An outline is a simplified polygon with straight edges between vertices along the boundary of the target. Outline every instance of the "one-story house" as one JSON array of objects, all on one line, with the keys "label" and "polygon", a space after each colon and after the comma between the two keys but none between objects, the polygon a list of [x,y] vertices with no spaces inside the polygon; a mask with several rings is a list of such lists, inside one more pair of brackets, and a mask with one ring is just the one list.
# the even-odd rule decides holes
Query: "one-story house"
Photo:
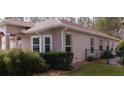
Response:
[{"label": "one-story house", "polygon": [[119,39],[105,34],[105,33],[100,32],[93,30],[95,29],[88,28],[79,24],[78,24],[62,19],[54,18],[56,19],[51,19],[47,21],[35,24],[30,22],[25,22],[14,20],[4,20],[0,22],[1,30],[0,29],[1,34],[0,41],[0,45],[1,49],[8,49],[17,47],[21,47],[23,49],[30,49],[34,51],[41,52],[47,52],[51,51],[62,52],[72,52],[74,53],[74,57],[73,62],[81,62],[85,60],[86,53],[86,49],[90,49],[91,54],[95,53],[94,52],[94,49],[101,50],[111,49],[115,49],[118,41],[119,41]]}]

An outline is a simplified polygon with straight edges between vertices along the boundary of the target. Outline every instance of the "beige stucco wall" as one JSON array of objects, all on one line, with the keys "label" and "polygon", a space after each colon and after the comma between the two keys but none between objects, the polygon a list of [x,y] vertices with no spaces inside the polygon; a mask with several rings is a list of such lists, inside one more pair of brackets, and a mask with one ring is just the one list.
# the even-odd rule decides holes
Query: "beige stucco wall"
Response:
[{"label": "beige stucco wall", "polygon": [[21,48],[25,50],[29,49],[30,51],[31,47],[31,36],[29,35],[21,35]]},{"label": "beige stucco wall", "polygon": [[[106,49],[107,43],[108,40],[109,40],[110,44],[109,47],[110,45],[110,49],[112,48],[112,44],[113,40],[112,40],[104,38],[96,36],[94,36],[86,34],[73,31],[69,30],[65,31],[63,33],[63,43],[64,41],[63,45],[64,51],[65,49],[65,34],[69,32],[70,33],[72,34],[72,51],[74,54],[74,58],[73,62],[75,62],[79,61],[84,62],[85,58],[85,51],[86,49],[90,49],[90,38],[94,38],[94,49],[99,49],[99,40],[103,40],[103,49]],[[39,33],[39,36],[43,37],[41,36],[46,35],[52,35],[53,39],[53,49],[51,50],[56,51],[62,51],[62,42],[61,38],[62,39],[61,35],[62,33],[61,34],[62,29],[53,29],[55,30],[51,30],[41,33]],[[23,50],[24,49],[29,49],[33,48],[31,46],[31,36],[37,35],[35,34],[33,35],[22,35],[22,39],[21,41]],[[114,48],[116,48],[116,46],[117,42],[115,40],[114,42]],[[43,41],[41,41],[42,43],[40,44],[43,44]]]},{"label": "beige stucco wall", "polygon": [[52,52],[53,51],[59,51],[57,52],[61,51],[61,35],[60,31],[59,33],[60,29],[53,29],[55,30],[50,30],[46,32],[38,33],[40,34],[26,35],[21,35],[21,39],[22,37],[21,42],[21,47],[24,49],[32,49],[31,38],[33,36],[40,36],[42,38],[41,42],[42,52],[43,50],[43,35],[52,35],[53,42],[52,40],[53,44]]},{"label": "beige stucco wall", "polygon": [[[94,36],[82,33],[72,31],[68,30],[69,31],[65,31],[64,34],[64,39],[63,37],[64,41],[64,49],[65,47],[65,34],[69,32],[70,33],[72,34],[72,51],[74,54],[74,58],[73,62],[75,62],[79,61],[84,62],[85,58],[85,51],[86,49],[90,49],[90,38],[94,38],[94,49],[99,49],[99,40],[102,39],[103,41],[103,49],[106,50],[107,42],[109,40],[110,44],[110,48],[109,46],[110,50],[112,47],[112,41],[114,40],[112,40],[96,36]],[[116,48],[117,41],[114,41],[114,48]]]},{"label": "beige stucco wall", "polygon": [[57,29],[53,31],[53,49],[54,51],[58,51],[58,52],[62,51],[62,46],[61,33],[61,29]]}]

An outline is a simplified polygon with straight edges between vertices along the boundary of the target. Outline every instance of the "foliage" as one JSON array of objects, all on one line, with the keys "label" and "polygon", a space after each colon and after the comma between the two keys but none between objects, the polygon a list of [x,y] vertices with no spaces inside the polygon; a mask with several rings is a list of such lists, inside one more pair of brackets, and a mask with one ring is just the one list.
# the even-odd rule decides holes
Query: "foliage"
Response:
[{"label": "foliage", "polygon": [[124,40],[122,40],[117,44],[116,53],[118,56],[122,56],[123,55],[124,57]]},{"label": "foliage", "polygon": [[35,73],[40,73],[46,71],[48,67],[41,58],[38,53],[29,51],[24,52],[22,49],[14,49],[10,50],[2,54],[0,52],[0,61],[2,65],[3,63],[3,66],[0,66],[0,72],[2,72],[2,70],[5,70],[6,73],[4,74],[9,75],[33,75]]},{"label": "foliage", "polygon": [[0,51],[0,76],[3,75],[7,75],[8,73],[6,69],[6,65],[4,61],[5,55],[6,55],[6,51]]},{"label": "foliage", "polygon": [[96,30],[104,32],[108,34],[113,34],[113,35],[118,32],[119,32],[123,24],[122,23],[122,22],[124,18],[120,17],[102,17],[98,19],[95,23]]},{"label": "foliage", "polygon": [[117,49],[120,50],[124,50],[124,40],[121,40],[117,45]]},{"label": "foliage", "polygon": [[92,61],[96,59],[92,56],[90,56],[86,59],[89,61]]},{"label": "foliage", "polygon": [[101,57],[102,58],[106,59],[113,58],[113,55],[111,51],[104,51]]},{"label": "foliage", "polygon": [[44,53],[40,53],[41,56],[49,66],[50,69],[55,69],[68,70],[71,68],[71,63],[73,59],[73,53],[59,52],[48,52]]}]

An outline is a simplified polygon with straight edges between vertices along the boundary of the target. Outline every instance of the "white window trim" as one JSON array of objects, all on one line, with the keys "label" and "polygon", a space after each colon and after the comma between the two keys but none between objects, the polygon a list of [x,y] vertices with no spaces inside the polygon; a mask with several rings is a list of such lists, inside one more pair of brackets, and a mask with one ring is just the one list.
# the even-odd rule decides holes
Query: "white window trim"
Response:
[{"label": "white window trim", "polygon": [[50,51],[52,51],[53,47],[53,40],[52,35],[43,35],[43,52],[45,52],[45,37],[50,37]]},{"label": "white window trim", "polygon": [[71,51],[73,51],[73,44],[72,37],[71,38],[71,45],[66,45],[66,35],[68,34],[72,36],[72,32],[71,34],[71,32],[66,32],[65,35],[65,47],[64,45],[65,49],[66,52],[66,47],[71,47]]},{"label": "white window trim", "polygon": [[33,52],[33,38],[39,38],[39,52],[42,52],[42,36],[31,36],[31,47]]},{"label": "white window trim", "polygon": [[[94,47],[95,43],[95,39],[91,37],[90,40],[90,47]],[[93,46],[91,43],[91,39],[93,39]]]},{"label": "white window trim", "polygon": [[103,40],[101,39],[99,39],[99,45],[102,46],[103,46]]},{"label": "white window trim", "polygon": [[40,38],[40,44],[39,42],[40,46],[40,52],[42,52],[42,36],[38,37]]}]

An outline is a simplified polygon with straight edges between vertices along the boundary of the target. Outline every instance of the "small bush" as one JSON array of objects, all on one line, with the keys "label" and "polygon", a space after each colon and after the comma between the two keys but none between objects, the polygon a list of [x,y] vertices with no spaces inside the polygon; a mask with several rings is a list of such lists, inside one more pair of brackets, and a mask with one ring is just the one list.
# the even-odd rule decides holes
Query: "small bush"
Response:
[{"label": "small bush", "polygon": [[71,63],[73,59],[73,53],[59,52],[49,52],[45,53],[40,53],[41,56],[49,66],[49,69],[55,69],[68,70],[71,68]]},{"label": "small bush", "polygon": [[[23,62],[22,60],[23,64],[22,62],[24,70],[27,71],[27,75],[29,73],[38,73],[46,71],[48,69],[48,65],[45,64],[45,63],[38,53],[34,52],[29,52],[31,51],[27,52],[26,52],[23,57]],[[27,69],[27,67],[28,67],[28,68]]]},{"label": "small bush", "polygon": [[0,67],[0,75],[2,71],[2,70],[6,70],[3,72],[7,72],[7,75],[17,75],[15,76],[20,75],[33,75],[35,73],[40,73],[46,71],[48,67],[41,58],[39,54],[35,52],[27,51],[25,52],[21,49],[13,49],[11,50],[10,50],[4,54],[0,53],[0,64],[4,64],[1,66]]},{"label": "small bush", "polygon": [[116,50],[116,55],[120,57],[122,57],[122,55],[124,52],[123,50]]},{"label": "small bush", "polygon": [[89,56],[87,59],[87,61],[92,61],[96,59],[92,56]]},{"label": "small bush", "polygon": [[104,51],[101,57],[102,58],[106,59],[113,58],[112,52],[110,51]]}]

